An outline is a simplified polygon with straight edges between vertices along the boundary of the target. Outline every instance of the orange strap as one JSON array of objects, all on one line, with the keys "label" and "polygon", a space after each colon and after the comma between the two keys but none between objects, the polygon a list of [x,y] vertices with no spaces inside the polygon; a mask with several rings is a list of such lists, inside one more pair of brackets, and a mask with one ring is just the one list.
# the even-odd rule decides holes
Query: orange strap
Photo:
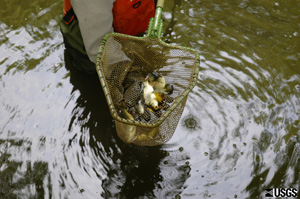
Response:
[{"label": "orange strap", "polygon": [[63,20],[64,20],[66,24],[70,24],[74,18],[75,16],[75,14],[72,7],[70,0],[64,0],[63,12],[64,14]]}]

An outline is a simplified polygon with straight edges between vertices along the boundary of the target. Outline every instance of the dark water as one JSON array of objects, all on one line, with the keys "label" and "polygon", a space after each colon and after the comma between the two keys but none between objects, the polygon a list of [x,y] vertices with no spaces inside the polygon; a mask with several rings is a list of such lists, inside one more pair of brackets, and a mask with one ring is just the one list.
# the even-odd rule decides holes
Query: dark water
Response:
[{"label": "dark water", "polygon": [[163,40],[176,45],[187,46],[195,49],[201,54],[201,69],[198,83],[190,95],[182,117],[172,139],[164,145],[155,147],[140,147],[126,145],[118,138],[102,92],[98,77],[84,74],[72,68],[64,47],[58,24],[62,13],[62,1],[48,1],[0,0],[0,198],[159,198],[264,198],[266,188],[300,188],[300,40],[300,0],[258,0],[166,1],[164,16],[166,21]]}]

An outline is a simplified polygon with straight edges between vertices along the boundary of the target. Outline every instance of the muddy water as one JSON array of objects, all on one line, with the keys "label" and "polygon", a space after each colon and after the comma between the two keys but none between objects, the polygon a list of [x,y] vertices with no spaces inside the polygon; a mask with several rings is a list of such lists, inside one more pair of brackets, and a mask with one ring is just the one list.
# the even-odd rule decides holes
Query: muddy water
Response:
[{"label": "muddy water", "polygon": [[83,74],[72,67],[68,56],[64,51],[64,47],[59,28],[59,21],[61,17],[62,1],[42,1],[0,0],[0,23],[0,198],[166,198],[264,198],[266,188],[293,188],[300,189],[300,122],[300,1],[275,1],[271,0],[251,1],[222,1],[178,0],[166,2],[164,15],[165,27],[163,39],[169,43],[193,48],[199,52],[201,59],[199,81],[189,97],[183,114],[172,139],[164,145],[155,147],[141,147],[125,145],[117,136],[97,76]]}]

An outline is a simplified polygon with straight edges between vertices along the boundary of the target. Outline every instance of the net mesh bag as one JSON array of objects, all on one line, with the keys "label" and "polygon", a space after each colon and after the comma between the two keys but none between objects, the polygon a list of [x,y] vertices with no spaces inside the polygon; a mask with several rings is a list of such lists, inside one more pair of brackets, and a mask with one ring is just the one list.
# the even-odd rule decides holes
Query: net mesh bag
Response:
[{"label": "net mesh bag", "polygon": [[[140,37],[135,37],[117,33],[109,33],[103,40],[98,52],[96,63],[96,69],[112,116],[115,121],[116,129],[118,135],[123,142],[139,145],[153,146],[162,144],[166,142],[172,137],[184,109],[188,94],[195,85],[199,70],[199,57],[195,50],[187,48],[163,43],[160,38]],[[155,99],[159,103],[154,107],[147,103],[145,89],[149,86],[155,85],[156,79],[152,85],[148,78],[149,74],[154,76],[163,78],[165,83],[164,90],[155,93]],[[144,83],[148,81],[149,84]]]}]

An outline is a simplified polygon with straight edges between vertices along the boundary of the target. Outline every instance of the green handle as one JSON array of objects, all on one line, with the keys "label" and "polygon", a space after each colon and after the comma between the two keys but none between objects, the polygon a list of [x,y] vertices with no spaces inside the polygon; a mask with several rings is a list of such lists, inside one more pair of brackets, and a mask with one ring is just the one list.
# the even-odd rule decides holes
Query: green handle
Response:
[{"label": "green handle", "polygon": [[150,19],[150,21],[149,23],[147,37],[154,38],[159,38],[161,36],[163,25],[163,20],[161,18],[164,2],[164,0],[158,0],[157,3],[155,14],[155,17]]}]

